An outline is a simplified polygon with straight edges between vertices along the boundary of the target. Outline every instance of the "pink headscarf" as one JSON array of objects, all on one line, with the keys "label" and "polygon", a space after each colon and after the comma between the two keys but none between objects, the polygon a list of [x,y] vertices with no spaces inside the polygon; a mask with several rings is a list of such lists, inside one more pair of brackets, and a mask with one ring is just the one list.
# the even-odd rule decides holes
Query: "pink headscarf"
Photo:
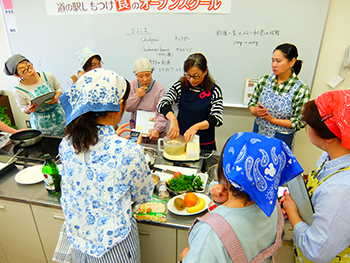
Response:
[{"label": "pink headscarf", "polygon": [[315,100],[321,119],[332,133],[340,139],[343,147],[349,149],[350,149],[350,90],[339,90],[335,91],[330,91],[323,94],[316,98]]}]

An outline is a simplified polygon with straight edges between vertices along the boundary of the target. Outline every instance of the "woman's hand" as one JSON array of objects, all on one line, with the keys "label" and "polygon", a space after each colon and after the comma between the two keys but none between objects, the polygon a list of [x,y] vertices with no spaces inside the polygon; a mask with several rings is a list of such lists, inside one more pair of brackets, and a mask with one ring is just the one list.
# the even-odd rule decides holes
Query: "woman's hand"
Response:
[{"label": "woman's hand", "polygon": [[180,261],[181,261],[186,257],[188,252],[190,249],[190,247],[186,247],[180,254]]},{"label": "woman's hand", "polygon": [[149,135],[149,137],[152,141],[153,140],[157,141],[159,138],[159,131],[155,129],[152,129],[152,130]]},{"label": "woman's hand", "polygon": [[295,202],[289,193],[288,192],[281,198],[280,202],[282,203],[282,211],[286,218],[288,218],[293,228],[297,223],[302,222],[302,220],[299,214],[298,208]]},{"label": "woman's hand", "polygon": [[195,125],[193,125],[187,130],[186,131],[184,134],[184,138],[186,142],[192,141],[194,136],[195,136],[198,130],[196,123]]},{"label": "woman's hand", "polygon": [[263,105],[259,102],[257,107],[256,108],[256,114],[257,114],[256,116],[263,118],[265,118],[267,116],[268,112],[268,110],[262,106]]},{"label": "woman's hand", "polygon": [[169,121],[170,119],[170,126],[168,134],[167,134],[170,138],[175,139],[179,136],[179,128],[177,119],[175,115],[172,111],[168,112],[166,115],[166,117]]},{"label": "woman's hand", "polygon": [[32,104],[27,107],[23,110],[25,112],[23,113],[29,114],[36,111],[37,107],[38,107],[38,103],[33,103],[35,104]]},{"label": "woman's hand", "polygon": [[210,187],[210,193],[216,203],[223,203],[227,201],[228,199],[228,190],[226,186],[222,184],[218,183],[220,184],[216,184]]},{"label": "woman's hand", "polygon": [[62,93],[59,91],[57,91],[55,97],[51,100],[49,101],[51,102],[46,103],[50,105],[55,104],[58,102],[59,98],[60,97]]},{"label": "woman's hand", "polygon": [[[127,132],[131,132],[131,129],[127,129],[126,126],[127,126],[131,123],[128,123],[124,124],[119,127],[118,126],[116,132],[118,136],[121,136],[122,133]],[[128,139],[130,138],[130,135],[128,135],[123,138]]]},{"label": "woman's hand", "polygon": [[136,94],[137,97],[142,98],[144,95],[145,97],[147,87],[139,87],[141,88],[137,89]]}]

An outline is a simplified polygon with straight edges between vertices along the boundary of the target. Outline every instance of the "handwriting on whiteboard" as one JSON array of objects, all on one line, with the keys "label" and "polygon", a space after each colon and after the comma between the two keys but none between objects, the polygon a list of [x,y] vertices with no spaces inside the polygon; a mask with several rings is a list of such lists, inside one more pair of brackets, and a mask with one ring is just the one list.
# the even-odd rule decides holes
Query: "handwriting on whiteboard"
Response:
[{"label": "handwriting on whiteboard", "polygon": [[[216,29],[216,37],[232,37],[233,41],[233,43],[232,41],[233,46],[240,46],[238,47],[247,46],[255,46],[255,47],[259,46],[259,40],[255,39],[243,39],[246,37],[276,37],[280,36],[280,30],[275,29],[273,30],[258,29],[250,30],[235,30],[237,29],[230,30],[226,30],[226,29],[222,30],[218,29],[217,31]],[[236,39],[238,37],[241,39]]]}]

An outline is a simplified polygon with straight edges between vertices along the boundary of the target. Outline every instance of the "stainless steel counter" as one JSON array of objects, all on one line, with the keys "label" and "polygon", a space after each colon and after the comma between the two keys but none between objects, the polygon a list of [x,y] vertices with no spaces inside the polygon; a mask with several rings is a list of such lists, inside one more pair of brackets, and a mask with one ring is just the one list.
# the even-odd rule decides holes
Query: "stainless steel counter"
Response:
[{"label": "stainless steel counter", "polygon": [[[35,184],[27,185],[18,184],[15,180],[15,175],[21,170],[16,167],[14,167],[4,174],[0,176],[0,200],[3,199],[11,201],[21,202],[26,203],[33,205],[43,206],[47,207],[60,209],[60,195],[50,194],[46,191],[45,187],[43,182]],[[188,229],[191,225],[194,219],[198,216],[205,214],[205,212],[192,216],[180,216],[173,214],[169,211],[167,211],[167,222],[165,223],[142,221],[144,223],[152,224],[157,225],[161,225],[167,227],[182,229]],[[188,162],[191,168],[196,168],[199,172],[203,163],[203,158],[198,161],[192,162]],[[168,160],[164,160],[161,156],[157,159],[157,164],[173,165],[174,163]]]}]

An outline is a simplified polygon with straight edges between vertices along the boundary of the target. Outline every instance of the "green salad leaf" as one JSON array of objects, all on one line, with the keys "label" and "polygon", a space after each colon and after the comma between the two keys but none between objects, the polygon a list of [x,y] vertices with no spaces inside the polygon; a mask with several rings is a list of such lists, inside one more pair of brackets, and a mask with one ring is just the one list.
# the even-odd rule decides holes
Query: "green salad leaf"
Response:
[{"label": "green salad leaf", "polygon": [[193,190],[194,191],[199,191],[203,190],[203,182],[200,177],[201,176],[196,177],[196,175],[185,175],[181,174],[176,177],[174,177],[167,181],[168,185],[169,188],[177,192]]}]

